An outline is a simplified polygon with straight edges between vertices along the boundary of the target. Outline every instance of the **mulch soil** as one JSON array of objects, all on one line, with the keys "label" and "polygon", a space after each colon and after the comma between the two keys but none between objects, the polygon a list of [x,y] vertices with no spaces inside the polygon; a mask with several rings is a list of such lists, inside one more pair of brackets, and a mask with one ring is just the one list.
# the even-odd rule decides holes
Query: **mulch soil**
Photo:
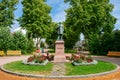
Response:
[{"label": "mulch soil", "polygon": [[10,74],[6,73],[2,71],[0,71],[0,80],[120,80],[120,69],[116,72],[105,75],[99,76],[90,77],[86,78],[37,78],[27,77],[23,77]]}]

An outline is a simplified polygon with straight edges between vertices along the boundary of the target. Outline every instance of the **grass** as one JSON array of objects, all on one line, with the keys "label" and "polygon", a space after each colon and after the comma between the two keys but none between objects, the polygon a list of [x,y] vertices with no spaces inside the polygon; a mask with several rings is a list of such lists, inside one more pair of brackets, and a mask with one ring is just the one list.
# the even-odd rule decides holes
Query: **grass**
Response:
[{"label": "grass", "polygon": [[[76,50],[67,50],[69,49],[65,50],[65,53],[77,53]],[[53,49],[51,49],[47,52],[51,53],[55,53],[55,50]]]},{"label": "grass", "polygon": [[49,53],[55,53],[55,50],[53,49],[48,50]]},{"label": "grass", "polygon": [[21,62],[23,61],[14,61],[16,62],[12,62],[4,65],[3,67],[8,70],[15,72],[23,73],[32,74],[45,75],[49,75],[52,70],[53,66],[53,64],[51,63],[49,63],[45,66],[40,66],[30,65],[26,65]]},{"label": "grass", "polygon": [[69,63],[66,63],[66,74],[67,76],[74,75],[83,75],[92,74],[104,72],[114,70],[116,67],[117,66],[113,64],[108,62],[98,61],[98,64],[94,65],[84,66],[74,66]]},{"label": "grass", "polygon": [[[66,76],[83,75],[92,74],[104,72],[114,70],[116,67],[117,66],[109,62],[98,61],[98,64],[94,65],[84,66],[74,66],[69,63],[64,64],[66,65],[66,75],[65,73]],[[8,63],[3,66],[4,68],[13,72],[17,72],[21,73],[32,74],[42,75],[49,76],[51,72],[53,67],[53,63],[49,63],[45,66],[40,66],[30,65],[26,65],[21,62],[23,61],[17,61],[9,63]]]}]

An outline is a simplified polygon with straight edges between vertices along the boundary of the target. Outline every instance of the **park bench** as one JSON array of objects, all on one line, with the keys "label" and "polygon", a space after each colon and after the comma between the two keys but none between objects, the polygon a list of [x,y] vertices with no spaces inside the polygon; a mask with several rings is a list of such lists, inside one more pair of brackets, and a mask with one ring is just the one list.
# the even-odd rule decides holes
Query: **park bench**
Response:
[{"label": "park bench", "polygon": [[20,56],[21,55],[21,51],[17,50],[9,50],[7,51],[7,55],[15,56],[14,55],[16,56]]},{"label": "park bench", "polygon": [[4,56],[4,51],[0,51],[0,56]]},{"label": "park bench", "polygon": [[120,57],[120,52],[113,51],[109,51],[107,55],[107,56],[111,56]]}]

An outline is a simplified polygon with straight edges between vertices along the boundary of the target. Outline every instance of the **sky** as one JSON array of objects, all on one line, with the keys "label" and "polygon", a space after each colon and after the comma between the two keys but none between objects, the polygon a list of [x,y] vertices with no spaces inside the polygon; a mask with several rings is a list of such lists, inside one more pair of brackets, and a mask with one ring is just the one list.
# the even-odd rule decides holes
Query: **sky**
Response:
[{"label": "sky", "polygon": [[[52,9],[50,15],[52,17],[52,21],[55,22],[60,22],[65,21],[65,16],[66,14],[64,10],[68,9],[69,8],[69,4],[68,3],[64,3],[64,0],[47,0],[46,4],[47,3],[50,7],[51,5]],[[113,12],[111,14],[117,18],[117,21],[115,25],[115,29],[120,29],[120,0],[110,0],[110,4],[111,2],[114,6]],[[20,0],[19,1],[19,2],[17,6],[16,5],[17,9],[18,10],[14,11],[15,17],[16,19],[22,16],[23,12],[22,11],[22,6],[20,2],[22,1]],[[16,30],[16,28],[19,28],[19,23],[16,21],[14,21],[14,25],[12,25],[13,29],[12,27],[12,31]]]}]

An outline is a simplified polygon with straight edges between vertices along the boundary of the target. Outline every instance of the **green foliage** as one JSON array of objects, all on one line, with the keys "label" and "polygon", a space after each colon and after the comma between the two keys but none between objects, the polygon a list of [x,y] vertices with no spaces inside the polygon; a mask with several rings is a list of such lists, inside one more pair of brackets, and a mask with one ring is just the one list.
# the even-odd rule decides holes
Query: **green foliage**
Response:
[{"label": "green foliage", "polygon": [[99,54],[100,53],[99,49],[100,51],[99,47],[100,49],[100,43],[99,36],[96,34],[91,34],[90,37],[89,42],[88,40],[89,46],[89,51],[93,54]]},{"label": "green foliage", "polygon": [[[51,23],[51,18],[49,14],[51,9],[52,8],[48,6],[45,2],[45,0],[30,0],[32,1],[27,0],[23,0],[22,5],[23,3],[23,14],[21,18],[19,19],[20,23],[21,26],[27,30],[28,37],[31,38],[29,37],[36,38],[41,38],[39,39],[46,37],[47,35],[47,33],[49,29],[49,27]],[[38,45],[40,42],[40,40],[38,40],[37,43]]]},{"label": "green foliage", "polygon": [[27,51],[26,49],[27,54],[29,54],[33,52],[35,48],[34,47],[34,43],[32,39],[27,39]]},{"label": "green foliage", "polygon": [[45,48],[45,46],[44,42],[41,42],[41,47],[44,48]]},{"label": "green foliage", "polygon": [[101,34],[100,36],[96,34],[92,34],[90,35],[89,44],[89,49],[92,54],[101,55],[105,55],[109,52],[107,51],[120,51],[120,47],[119,49],[120,45],[120,30],[116,30],[111,33],[106,32],[106,33]]},{"label": "green foliage", "polygon": [[48,50],[49,53],[55,53],[55,50],[53,49]]},{"label": "green foliage", "polygon": [[0,27],[0,50],[2,50],[6,52],[9,48],[10,47],[11,39],[10,32],[9,28],[5,27]]},{"label": "green foliage", "polygon": [[70,28],[65,28],[65,33],[63,37],[65,42],[65,48],[68,49],[72,49],[75,44],[79,39],[79,35],[77,34],[80,34]]},{"label": "green foliage", "polygon": [[69,28],[70,26],[72,30],[76,30],[75,29],[79,32],[82,32],[85,36],[85,38],[89,38],[89,34],[91,34],[91,32],[97,34],[98,34],[102,31],[101,30],[104,32],[111,32],[113,30],[115,22],[116,22],[116,19],[109,13],[112,11],[113,7],[113,5],[109,3],[109,0],[100,0],[102,1],[96,0],[98,1],[94,0],[89,0],[91,1],[85,0],[65,0],[65,2],[70,2],[71,7],[67,10],[66,9],[67,17],[67,18],[65,22],[66,26],[67,27]]},{"label": "green foliage", "polygon": [[33,52],[34,50],[34,44],[32,39],[30,39],[28,40],[24,34],[20,31],[15,32],[12,36],[12,41],[10,45],[10,48],[8,49],[13,50],[21,50],[22,54],[29,54]]},{"label": "green foliage", "polygon": [[120,51],[120,30],[116,30],[115,32],[114,30],[114,50],[116,51]]},{"label": "green foliage", "polygon": [[14,10],[16,10],[15,6],[18,2],[18,0],[1,0],[0,5],[0,27],[8,27],[9,26],[10,27],[12,23],[13,25],[14,16],[14,12],[13,14]]},{"label": "green foliage", "polygon": [[47,34],[47,36],[46,41],[49,46],[49,48],[55,48],[55,41],[56,41],[58,36],[57,29],[57,24],[53,22],[52,22],[50,26],[49,31]]},{"label": "green foliage", "polygon": [[24,34],[21,34],[23,33],[19,31],[14,33],[15,34],[10,34],[10,32],[9,28],[5,27],[1,27],[0,30],[0,50],[3,50],[6,54],[7,50],[21,50],[23,54],[29,54],[33,52],[34,50],[34,44],[32,39],[30,39],[28,40]]},{"label": "green foliage", "polygon": [[114,25],[116,21],[115,17],[111,15],[111,11],[112,11],[114,6],[108,2],[110,1],[108,0],[64,0],[65,2],[69,2],[70,4],[70,8],[66,10],[67,15],[66,16],[65,26],[67,30],[66,39],[65,37],[67,43],[64,44],[69,45],[65,47],[73,47],[74,43],[74,41],[78,41],[79,39],[80,32],[81,33],[83,33],[85,37],[85,39],[89,39],[90,38],[92,34],[100,35],[102,31],[103,32],[107,33],[105,32],[107,32],[111,33],[114,27]]},{"label": "green foliage", "polygon": [[15,50],[21,50],[21,51],[24,55],[26,53],[27,45],[27,37],[26,39],[25,35],[21,34],[23,33],[19,31],[17,32],[15,32],[13,38],[14,47],[12,48]]}]

